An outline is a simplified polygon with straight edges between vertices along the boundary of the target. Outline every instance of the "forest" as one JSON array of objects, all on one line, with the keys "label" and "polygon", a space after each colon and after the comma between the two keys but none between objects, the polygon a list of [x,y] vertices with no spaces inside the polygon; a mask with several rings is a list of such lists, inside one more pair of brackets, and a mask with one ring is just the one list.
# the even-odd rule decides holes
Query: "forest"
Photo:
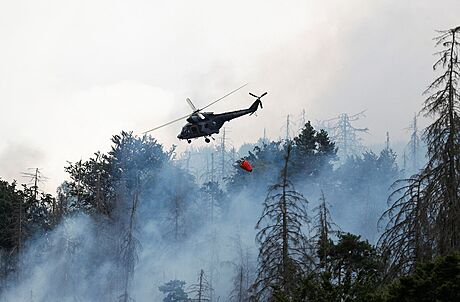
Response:
[{"label": "forest", "polygon": [[[214,301],[244,302],[249,301],[460,301],[460,87],[460,27],[439,32],[435,40],[437,53],[434,65],[434,80],[424,92],[425,98],[419,113],[429,118],[431,124],[419,132],[415,115],[405,154],[399,160],[388,139],[382,150],[374,151],[360,145],[358,128],[352,126],[353,116],[341,115],[335,127],[304,120],[294,135],[277,140],[261,138],[255,143],[242,146],[239,151],[225,146],[225,136],[213,147],[192,149],[179,155],[175,146],[167,148],[152,136],[139,136],[124,131],[112,137],[110,152],[95,152],[90,158],[70,161],[64,168],[68,176],[54,195],[41,191],[37,169],[34,182],[28,185],[0,180],[0,301],[154,301]],[[254,170],[250,174],[235,164],[237,153],[252,163]]]}]

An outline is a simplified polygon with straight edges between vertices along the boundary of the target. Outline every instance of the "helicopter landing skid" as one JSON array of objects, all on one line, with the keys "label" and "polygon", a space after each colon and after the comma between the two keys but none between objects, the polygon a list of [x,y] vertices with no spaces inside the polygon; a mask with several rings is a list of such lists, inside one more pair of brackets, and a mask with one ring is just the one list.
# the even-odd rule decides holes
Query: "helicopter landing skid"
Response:
[{"label": "helicopter landing skid", "polygon": [[214,140],[215,142],[215,138],[211,136],[207,137],[205,137],[205,141],[206,143],[210,143],[210,139]]}]

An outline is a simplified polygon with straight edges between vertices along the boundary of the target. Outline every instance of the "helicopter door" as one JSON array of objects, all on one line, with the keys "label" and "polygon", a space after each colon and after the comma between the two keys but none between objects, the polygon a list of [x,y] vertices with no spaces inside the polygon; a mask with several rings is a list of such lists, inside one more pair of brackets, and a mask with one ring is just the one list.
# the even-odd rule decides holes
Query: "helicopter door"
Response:
[{"label": "helicopter door", "polygon": [[197,125],[193,125],[190,127],[191,129],[192,134],[197,134],[199,133],[199,129]]}]

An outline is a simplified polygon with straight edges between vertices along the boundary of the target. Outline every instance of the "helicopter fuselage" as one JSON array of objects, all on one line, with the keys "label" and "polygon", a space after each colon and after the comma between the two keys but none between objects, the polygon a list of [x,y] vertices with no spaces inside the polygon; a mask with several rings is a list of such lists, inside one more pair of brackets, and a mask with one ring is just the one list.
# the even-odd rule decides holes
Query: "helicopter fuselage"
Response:
[{"label": "helicopter fuselage", "polygon": [[213,134],[218,134],[220,129],[224,124],[226,122],[231,120],[248,114],[252,115],[259,107],[262,108],[262,103],[260,99],[268,93],[266,92],[259,96],[252,93],[248,94],[256,98],[256,99],[250,107],[246,109],[239,110],[215,114],[212,112],[201,112],[205,109],[246,86],[247,83],[216,100],[201,108],[197,109],[190,99],[186,97],[186,100],[192,110],[192,114],[179,118],[156,127],[142,133],[145,134],[177,122],[185,118],[186,118],[187,124],[182,129],[177,138],[182,140],[186,140],[191,144],[191,140],[200,137],[205,137],[205,142],[209,143]]},{"label": "helicopter fuselage", "polygon": [[209,137],[214,134],[218,134],[220,130],[224,123],[236,118],[240,117],[244,115],[251,114],[255,112],[261,104],[259,99],[252,104],[250,108],[228,112],[223,113],[215,114],[211,112],[205,112],[198,114],[193,114],[187,118],[187,124],[182,128],[181,132],[176,138],[189,140],[194,138],[203,137]]}]

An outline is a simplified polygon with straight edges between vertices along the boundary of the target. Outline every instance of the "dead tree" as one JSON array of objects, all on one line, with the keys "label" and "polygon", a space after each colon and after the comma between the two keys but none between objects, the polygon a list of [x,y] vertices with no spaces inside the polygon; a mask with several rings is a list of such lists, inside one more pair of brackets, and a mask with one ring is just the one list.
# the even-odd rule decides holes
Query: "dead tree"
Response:
[{"label": "dead tree", "polygon": [[253,265],[251,261],[251,256],[249,251],[247,248],[243,248],[240,236],[238,236],[236,240],[236,247],[238,256],[231,264],[234,270],[234,275],[232,279],[232,287],[230,292],[228,302],[250,302],[250,287],[253,280]]},{"label": "dead tree", "polygon": [[353,126],[354,122],[359,120],[362,117],[364,117],[364,111],[353,115],[349,115],[346,113],[341,113],[338,117],[324,121],[323,125],[327,131],[327,132],[331,134],[331,138],[335,143],[338,148],[338,153],[339,157],[343,162],[348,156],[355,155],[359,155],[364,149],[361,138],[359,137],[359,133],[368,133],[369,129],[367,128],[358,128]]},{"label": "dead tree", "polygon": [[185,212],[185,202],[182,196],[176,194],[173,198],[168,219],[172,228],[173,238],[175,243],[180,242],[185,236],[184,218]]},{"label": "dead tree", "polygon": [[[285,125],[280,128],[285,131],[285,141],[288,142],[290,141],[292,136],[293,136],[293,129],[295,129],[295,127],[294,123],[291,118],[291,116],[289,113],[286,117],[286,121]],[[304,126],[303,124],[302,127]]]},{"label": "dead tree", "polygon": [[315,214],[313,218],[313,224],[314,222],[313,230],[314,234],[312,238],[312,244],[315,248],[317,257],[319,258],[319,270],[329,271],[328,262],[327,256],[329,255],[330,249],[333,243],[331,237],[335,236],[339,233],[340,229],[336,224],[332,221],[328,203],[327,203],[323,190],[321,192],[320,204],[313,210]]},{"label": "dead tree", "polygon": [[411,162],[411,167],[410,167],[412,172],[415,173],[419,167],[419,154],[421,142],[418,128],[417,123],[417,114],[415,114],[412,122],[409,128],[410,132],[410,140],[407,146],[408,151],[410,160]]},{"label": "dead tree", "polygon": [[130,285],[134,272],[135,264],[137,263],[138,259],[137,249],[139,245],[138,239],[134,236],[135,228],[135,217],[138,205],[139,200],[139,196],[138,192],[135,192],[132,197],[132,201],[131,205],[129,209],[129,218],[127,224],[124,229],[122,235],[121,240],[120,251],[120,256],[122,264],[122,288],[123,292],[119,300],[123,302],[131,301],[129,293]]},{"label": "dead tree", "polygon": [[425,190],[427,197],[434,206],[433,210],[437,216],[435,223],[435,233],[437,254],[444,255],[451,251],[460,249],[460,202],[459,198],[460,172],[460,96],[458,86],[460,78],[460,63],[459,59],[460,43],[457,38],[460,34],[460,27],[440,32],[440,36],[436,38],[438,44],[446,48],[438,54],[442,57],[435,63],[434,68],[443,67],[446,71],[432,83],[425,93],[432,93],[426,101],[423,109],[426,115],[437,119],[425,130],[425,137],[428,148],[428,155],[429,159],[425,171],[431,177]]},{"label": "dead tree", "polygon": [[305,269],[305,260],[308,256],[306,252],[307,239],[303,232],[303,229],[309,221],[306,209],[307,201],[303,195],[295,190],[289,179],[288,169],[291,152],[291,145],[287,145],[287,152],[279,183],[272,185],[269,189],[267,197],[264,202],[264,209],[261,217],[256,226],[259,231],[256,236],[256,240],[260,245],[258,258],[259,262],[258,273],[256,280],[253,286],[254,298],[259,301],[263,301],[271,296],[273,287],[283,293],[288,297],[292,296],[295,280]]},{"label": "dead tree", "polygon": [[457,85],[460,79],[459,43],[460,27],[441,32],[436,39],[436,46],[442,45],[445,49],[437,53],[440,57],[433,67],[435,70],[441,67],[445,70],[428,88],[425,93],[429,95],[424,104],[422,111],[425,115],[435,119],[433,123],[425,129],[424,138],[428,148],[427,156],[429,161],[421,171],[410,178],[402,181],[403,185],[394,192],[393,196],[400,195],[381,219],[388,221],[385,231],[380,239],[380,243],[387,252],[390,272],[399,273],[411,270],[415,264],[435,255],[445,255],[452,251],[460,249],[460,116],[460,97]]},{"label": "dead tree", "polygon": [[431,248],[433,246],[430,227],[432,221],[429,215],[431,209],[428,201],[422,190],[426,179],[417,175],[415,177],[398,181],[394,186],[400,186],[390,196],[389,200],[396,198],[395,202],[391,206],[380,218],[379,223],[386,222],[386,227],[378,242],[379,246],[383,247],[384,255],[387,262],[387,267],[386,276],[390,279],[399,275],[411,272],[417,263],[422,262],[431,258],[432,254]]},{"label": "dead tree", "polygon": [[207,301],[211,301],[211,297],[213,289],[210,285],[205,274],[203,270],[201,270],[196,284],[191,285],[189,293],[194,294],[195,298],[191,299],[190,301],[202,302]]}]

